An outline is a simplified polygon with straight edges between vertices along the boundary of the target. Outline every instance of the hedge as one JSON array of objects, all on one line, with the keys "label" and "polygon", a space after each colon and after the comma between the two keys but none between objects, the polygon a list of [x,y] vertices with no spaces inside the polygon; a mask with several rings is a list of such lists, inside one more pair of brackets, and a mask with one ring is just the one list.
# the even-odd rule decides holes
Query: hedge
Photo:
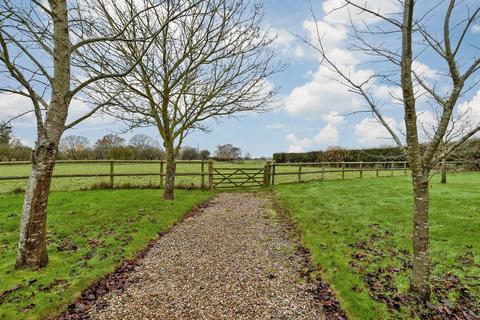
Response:
[{"label": "hedge", "polygon": [[[324,151],[316,151],[301,153],[277,153],[273,154],[273,160],[278,163],[326,162],[346,162],[361,161],[365,162],[400,161],[406,161],[404,153],[397,147],[385,147],[358,149],[350,149],[339,147],[330,147]],[[450,155],[447,160],[469,160],[476,161],[480,160],[480,139],[473,139],[463,145]],[[424,148],[427,146],[421,146]]]}]

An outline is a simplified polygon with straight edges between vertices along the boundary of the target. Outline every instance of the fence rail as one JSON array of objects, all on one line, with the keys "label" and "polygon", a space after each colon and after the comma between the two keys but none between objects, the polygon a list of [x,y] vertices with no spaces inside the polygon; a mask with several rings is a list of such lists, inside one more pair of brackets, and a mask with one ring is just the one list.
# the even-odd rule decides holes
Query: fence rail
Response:
[{"label": "fence rail", "polygon": [[[288,182],[301,182],[306,181],[305,176],[316,176],[312,180],[323,180],[327,179],[327,175],[332,176],[337,179],[343,179],[356,177],[359,178],[364,178],[366,173],[375,173],[370,177],[392,176],[396,175],[396,172],[401,172],[406,176],[410,170],[407,161],[387,161],[385,162],[320,162],[298,163],[277,163],[273,162],[265,164],[266,176],[266,185],[273,185],[277,183],[276,177],[295,177],[292,179],[288,179]],[[480,169],[480,162],[476,161],[449,161],[445,163],[445,170],[448,172],[476,170]],[[441,164],[439,163],[433,170],[441,170]],[[291,170],[282,172],[278,170],[287,168],[294,168]],[[387,171],[387,175],[383,174]]]},{"label": "fence rail", "polygon": [[[338,179],[393,176],[400,174],[407,175],[409,170],[407,163],[399,161],[379,162],[326,162],[304,163],[285,163],[265,162],[261,164],[250,162],[240,164],[197,160],[199,161],[177,161],[176,181],[189,187],[218,188],[253,187],[268,186],[281,183],[298,182],[313,180]],[[56,166],[53,175],[54,181],[63,180],[58,183],[57,190],[72,190],[76,187],[87,188],[94,183],[112,187],[124,184],[135,185],[143,185],[163,187],[166,174],[166,161],[155,160],[61,160],[56,162]],[[28,179],[30,161],[22,161],[18,162],[0,162],[0,193],[16,188],[24,187],[24,180]],[[446,163],[447,171],[465,171],[480,167],[478,162],[458,161],[451,161]],[[135,184],[124,178],[136,178]]]}]

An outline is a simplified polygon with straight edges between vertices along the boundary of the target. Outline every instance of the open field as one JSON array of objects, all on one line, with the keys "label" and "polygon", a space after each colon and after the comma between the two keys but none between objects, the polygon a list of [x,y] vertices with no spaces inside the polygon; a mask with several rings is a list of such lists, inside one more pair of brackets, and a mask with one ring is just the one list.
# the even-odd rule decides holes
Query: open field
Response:
[{"label": "open field", "polygon": [[82,290],[107,273],[112,272],[121,261],[131,258],[160,232],[167,229],[198,203],[206,201],[212,196],[212,192],[192,190],[176,190],[176,201],[168,203],[161,200],[162,191],[158,190],[98,190],[90,191],[53,192],[50,196],[47,239],[50,260],[48,266],[40,271],[14,271],[15,257],[23,195],[7,194],[0,195],[0,294],[11,288],[13,293],[0,296],[0,319],[45,319],[59,313],[79,295]]},{"label": "open field", "polygon": [[[342,179],[340,164],[324,166],[325,173],[321,173],[322,166],[302,166],[300,170],[298,165],[276,165],[274,171],[276,175],[272,182],[276,184],[323,179],[328,180]],[[118,187],[123,185],[154,187],[160,185],[160,163],[114,163],[114,174],[153,174],[148,176],[123,176],[114,178],[114,185]],[[68,177],[54,178],[52,182],[52,191],[64,191],[88,189],[100,185],[109,185],[110,179],[107,175],[102,177]],[[87,174],[101,174],[108,175],[110,171],[110,163],[59,163],[55,166],[54,174],[58,175]],[[222,162],[215,162],[212,166],[216,169],[231,169],[254,168],[261,170],[265,167],[265,162],[259,161],[246,161],[241,164]],[[28,176],[30,169],[30,164],[14,165],[5,165],[0,165],[0,176]],[[0,181],[0,193],[12,191],[18,189],[26,189],[26,179]],[[188,187],[201,187],[201,176],[176,176],[177,185]],[[190,173],[201,174],[201,163],[177,163],[177,173],[181,174]],[[386,167],[378,165],[378,176],[398,176],[405,174],[401,163],[396,163],[394,171],[382,171],[390,169],[390,164]],[[360,177],[357,166],[345,167],[344,179],[350,179]],[[377,176],[375,168],[368,169],[364,168],[363,178],[371,178]],[[204,163],[204,172],[208,174],[208,163]],[[205,176],[205,181],[208,181],[208,176]],[[307,172],[316,172],[310,174]]]},{"label": "open field", "polygon": [[[275,190],[281,204],[298,225],[304,245],[311,251],[314,260],[321,268],[323,278],[333,286],[351,319],[415,319],[421,311],[415,309],[415,301],[408,302],[409,271],[411,257],[412,203],[411,180],[405,176],[395,178],[315,182],[277,186]],[[480,312],[480,254],[480,177],[479,173],[450,174],[448,185],[438,184],[438,177],[433,178],[431,189],[431,256],[433,264],[433,303],[451,310],[462,309]]]}]

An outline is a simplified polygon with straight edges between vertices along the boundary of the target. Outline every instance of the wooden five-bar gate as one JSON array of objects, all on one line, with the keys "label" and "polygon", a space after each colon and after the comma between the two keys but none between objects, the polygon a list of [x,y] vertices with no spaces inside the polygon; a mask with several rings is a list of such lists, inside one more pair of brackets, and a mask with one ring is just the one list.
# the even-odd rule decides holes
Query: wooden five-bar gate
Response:
[{"label": "wooden five-bar gate", "polygon": [[213,188],[227,188],[250,187],[260,187],[264,186],[265,182],[265,172],[264,168],[214,168],[213,177]]}]

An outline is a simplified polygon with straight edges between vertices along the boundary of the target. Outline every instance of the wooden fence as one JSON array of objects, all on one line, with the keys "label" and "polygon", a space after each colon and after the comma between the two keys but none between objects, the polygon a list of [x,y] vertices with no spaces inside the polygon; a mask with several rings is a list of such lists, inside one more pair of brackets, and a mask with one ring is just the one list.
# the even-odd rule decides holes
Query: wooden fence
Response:
[{"label": "wooden fence", "polygon": [[[283,163],[267,162],[265,166],[265,186],[275,185],[278,179],[286,176],[292,178],[284,180],[279,183],[290,182],[301,182],[311,180],[340,179],[372,177],[378,178],[388,176],[404,175],[405,176],[409,174],[410,169],[407,162],[403,161],[391,161],[387,162],[324,162],[302,163]],[[448,172],[471,171],[476,170],[480,167],[480,163],[475,161],[450,161],[445,163],[445,170]],[[440,163],[433,169],[439,171],[440,169]],[[287,168],[292,168],[289,170],[284,170]]]},{"label": "wooden fence", "polygon": [[[393,176],[398,175],[408,175],[409,169],[406,162],[327,162],[305,163],[246,162],[241,164],[206,161],[177,161],[176,181],[183,187],[199,187],[208,189],[217,188],[262,187],[283,183],[299,182],[311,180],[340,179]],[[109,160],[73,160],[71,161],[57,161],[53,176],[55,180],[62,177],[64,182],[58,184],[58,190],[72,190],[71,185],[86,188],[93,183],[86,181],[89,179],[97,184],[101,183],[105,187],[123,186],[121,184],[154,186],[162,188],[164,184],[166,166],[165,161]],[[0,162],[0,192],[6,191],[9,187],[6,183],[10,182],[10,190],[24,186],[29,172],[30,162]],[[470,162],[447,162],[448,171],[463,171],[479,166]],[[136,183],[131,183],[132,179],[126,180],[124,178],[135,178]],[[11,181],[20,181],[16,185]]]},{"label": "wooden fence", "polygon": [[[159,177],[159,186],[163,188],[166,168],[165,161],[157,160],[60,160],[56,162],[56,168],[62,165],[105,165],[110,169],[107,171],[87,173],[58,173],[54,170],[53,178],[97,178],[104,177],[108,178],[110,185],[114,186],[116,177],[150,177],[154,176]],[[201,182],[201,186],[206,186],[205,178],[213,172],[212,166],[212,162],[206,161],[176,161],[177,165],[185,164],[192,165],[198,165],[200,170],[194,172],[184,171],[176,173],[176,177],[200,177]],[[158,171],[153,172],[148,170],[143,172],[136,171],[130,172],[117,172],[116,169],[123,165],[138,165],[136,166],[148,165],[149,170],[156,164]],[[0,173],[8,170],[2,170],[2,167],[10,167],[29,166],[31,162],[25,161],[20,161],[16,162],[0,162]],[[8,175],[6,176],[0,175],[0,181],[15,180],[24,180],[30,177],[27,175]]]}]

